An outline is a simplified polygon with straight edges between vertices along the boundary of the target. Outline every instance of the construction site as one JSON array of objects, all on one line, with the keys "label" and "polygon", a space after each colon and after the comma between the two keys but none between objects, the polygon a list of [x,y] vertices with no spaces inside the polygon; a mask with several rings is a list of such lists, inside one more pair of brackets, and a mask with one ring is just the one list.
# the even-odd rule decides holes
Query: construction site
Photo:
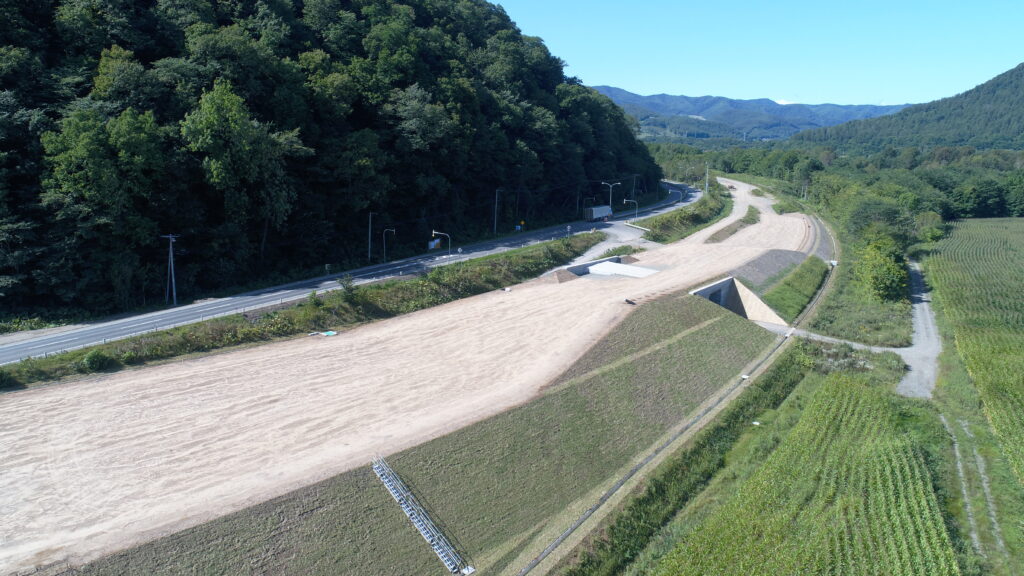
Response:
[{"label": "construction site", "polygon": [[[786,323],[758,298],[757,290],[811,254],[831,258],[831,244],[819,223],[802,214],[775,214],[770,198],[751,195],[751,185],[722,179],[732,189],[733,211],[722,221],[674,244],[652,245],[630,257],[593,262],[602,245],[570,267],[520,285],[344,331],[331,338],[295,339],[11,393],[0,406],[0,574],[82,574],[214,572],[252,573],[519,574],[598,503],[613,507],[619,488],[636,484],[629,471],[656,461],[652,449],[679,440],[725,404],[777,340],[753,322]],[[705,243],[709,236],[742,217],[754,205],[761,219],[720,242]],[[558,561],[557,553],[531,564],[532,573],[543,573]],[[658,343],[638,351],[631,337],[642,331]],[[570,533],[562,541],[566,548],[583,535]]]}]

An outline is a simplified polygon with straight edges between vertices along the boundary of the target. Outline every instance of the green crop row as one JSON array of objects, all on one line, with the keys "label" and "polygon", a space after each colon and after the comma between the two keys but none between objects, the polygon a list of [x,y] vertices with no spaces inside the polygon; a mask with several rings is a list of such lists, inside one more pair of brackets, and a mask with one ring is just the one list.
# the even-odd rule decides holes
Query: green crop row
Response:
[{"label": "green crop row", "polygon": [[954,225],[950,235],[939,242],[926,262],[929,278],[953,329],[957,348],[982,399],[985,412],[1019,480],[1024,484],[1024,299],[1020,293],[1024,283],[1024,220],[1017,219],[964,220]]},{"label": "green crop row", "polygon": [[890,391],[869,383],[869,375],[834,374],[817,390],[794,428],[760,468],[718,509],[664,558],[656,573],[663,576],[698,574],[827,574],[952,575],[960,572],[925,461],[903,427],[900,410]]}]

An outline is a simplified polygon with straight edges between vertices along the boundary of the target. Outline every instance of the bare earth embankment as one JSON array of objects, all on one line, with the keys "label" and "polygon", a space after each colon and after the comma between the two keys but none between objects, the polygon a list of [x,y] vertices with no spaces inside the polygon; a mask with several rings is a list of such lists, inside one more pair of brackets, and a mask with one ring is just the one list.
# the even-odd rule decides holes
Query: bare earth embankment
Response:
[{"label": "bare earth embankment", "polygon": [[[813,229],[802,215],[775,215],[764,198],[751,197],[749,186],[729,181],[737,187],[732,216],[684,241],[639,254],[637,264],[661,271],[646,278],[585,278],[560,284],[549,278],[355,329],[334,337],[300,339],[0,396],[0,575],[60,561],[78,563],[220,516],[366,463],[375,454],[388,454],[420,443],[525,402],[566,369],[631,309],[623,300],[643,301],[721,275],[771,249],[810,251],[814,244]],[[702,244],[711,233],[743,216],[752,202],[762,211],[761,220],[719,244]]]}]

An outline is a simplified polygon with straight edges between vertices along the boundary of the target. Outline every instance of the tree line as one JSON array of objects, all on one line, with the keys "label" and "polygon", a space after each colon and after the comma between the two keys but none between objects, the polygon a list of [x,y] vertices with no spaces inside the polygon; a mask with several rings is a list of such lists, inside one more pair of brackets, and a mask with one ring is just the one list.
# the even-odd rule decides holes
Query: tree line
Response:
[{"label": "tree line", "polygon": [[575,218],[582,197],[599,192],[601,180],[624,178],[640,184],[618,187],[617,194],[656,189],[661,170],[635,138],[636,126],[611,101],[563,74],[563,65],[538,38],[523,35],[500,7],[481,0],[29,0],[0,2],[0,211],[0,304],[4,311],[63,306],[97,312],[127,309],[163,300],[168,245],[161,235],[179,234],[175,261],[179,292],[188,296],[334,264],[343,267],[366,263],[368,236],[376,248],[368,259],[378,261],[383,230],[395,230],[388,239],[389,257],[420,251],[435,228],[463,241],[490,235],[496,214],[499,233],[524,221],[531,227]]}]

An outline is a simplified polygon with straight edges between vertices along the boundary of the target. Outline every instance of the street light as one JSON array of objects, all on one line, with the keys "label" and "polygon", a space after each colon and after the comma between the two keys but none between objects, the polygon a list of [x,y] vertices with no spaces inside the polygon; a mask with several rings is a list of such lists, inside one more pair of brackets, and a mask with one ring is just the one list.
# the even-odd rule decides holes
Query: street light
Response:
[{"label": "street light", "polygon": [[159,236],[169,240],[168,262],[168,284],[165,293],[165,305],[173,294],[173,305],[177,307],[176,290],[176,284],[174,262],[174,251],[173,247],[176,240],[181,235],[173,234]]},{"label": "street light", "polygon": [[503,190],[503,188],[498,188],[495,190],[494,211],[494,216],[493,235],[496,236],[497,217],[498,203],[498,195],[499,191]]},{"label": "street light", "polygon": [[609,186],[609,207],[613,206],[612,205],[612,193],[614,186],[615,186],[621,185],[621,182],[616,183],[612,184],[606,182],[602,182],[602,186],[603,185]]},{"label": "street light", "polygon": [[368,233],[368,262],[372,264],[372,251],[371,253],[372,245],[372,217],[374,214],[373,212],[369,212]]},{"label": "street light", "polygon": [[451,255],[451,239],[449,235],[445,233],[433,230],[432,231],[432,237],[439,235],[445,236],[448,240],[448,257],[450,261]]},{"label": "street light", "polygon": [[383,261],[387,263],[386,246],[386,235],[389,231],[394,234],[397,232],[392,228],[388,228],[383,230],[382,234],[383,250]]},{"label": "street light", "polygon": [[638,202],[634,200],[626,199],[624,199],[623,202],[624,206],[627,202],[632,202],[635,206],[635,215],[633,220],[635,221],[638,216]]}]

